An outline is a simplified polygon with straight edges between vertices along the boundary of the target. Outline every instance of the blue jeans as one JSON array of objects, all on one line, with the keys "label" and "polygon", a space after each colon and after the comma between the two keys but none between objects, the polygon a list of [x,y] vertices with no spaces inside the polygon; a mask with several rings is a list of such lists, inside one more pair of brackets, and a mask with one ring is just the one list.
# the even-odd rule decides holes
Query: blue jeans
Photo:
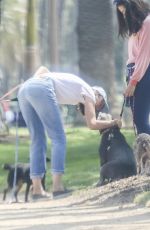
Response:
[{"label": "blue jeans", "polygon": [[51,140],[51,169],[52,173],[64,173],[64,169],[66,150],[66,139],[62,123],[59,109],[52,80],[47,77],[42,79],[32,78],[26,81],[23,85],[19,91],[18,96],[19,103],[21,111],[29,131],[31,139],[30,154],[30,174],[31,178],[35,178],[39,177],[42,178],[46,170],[46,153],[47,147],[45,131],[46,131],[48,136]]},{"label": "blue jeans", "polygon": [[138,83],[135,90],[134,97],[134,102],[132,106],[133,116],[134,116],[134,120],[137,130],[138,134],[143,133],[145,133],[150,134],[150,124],[149,120],[150,110],[150,64],[149,66],[146,71],[146,72],[143,77]]},{"label": "blue jeans", "polygon": [[136,88],[134,94],[134,96],[130,98],[130,105],[132,110],[134,123],[135,123],[137,131],[138,134],[143,133],[145,133],[150,134],[150,124],[149,120],[150,110],[150,65],[149,65],[142,79],[137,83]]}]

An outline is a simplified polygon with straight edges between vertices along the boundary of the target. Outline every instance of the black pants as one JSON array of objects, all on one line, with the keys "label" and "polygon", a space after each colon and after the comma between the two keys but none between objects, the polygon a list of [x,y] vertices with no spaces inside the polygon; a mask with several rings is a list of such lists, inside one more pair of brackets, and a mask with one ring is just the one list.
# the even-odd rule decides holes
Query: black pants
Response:
[{"label": "black pants", "polygon": [[133,98],[131,98],[131,107],[133,114],[133,119],[137,129],[137,134],[144,133],[150,134],[150,125],[149,121],[150,109],[150,64],[149,66],[146,71],[146,72],[143,77],[138,83],[136,86],[136,87]]}]

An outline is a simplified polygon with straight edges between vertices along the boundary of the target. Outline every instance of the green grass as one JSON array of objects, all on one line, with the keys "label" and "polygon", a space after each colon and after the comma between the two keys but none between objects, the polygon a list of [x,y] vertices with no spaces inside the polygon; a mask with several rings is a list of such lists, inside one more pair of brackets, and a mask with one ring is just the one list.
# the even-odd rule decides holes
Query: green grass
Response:
[{"label": "green grass", "polygon": [[[64,182],[67,187],[74,189],[79,189],[84,188],[91,185],[97,181],[99,177],[99,160],[98,151],[100,136],[98,131],[92,131],[87,128],[82,127],[76,128],[66,128],[67,144],[67,151],[66,164],[66,168],[64,176]],[[12,129],[10,134],[14,140],[9,143],[5,143],[1,142],[0,147],[0,163],[1,167],[4,163],[14,163],[15,157],[15,129]],[[30,141],[28,133],[26,129],[19,129],[19,147],[18,149],[19,153],[19,157],[18,162],[28,162],[29,152],[29,147]],[[0,167],[0,193],[6,185],[7,172]],[[134,140],[134,136],[133,131],[129,130],[123,130],[129,144],[132,145]],[[48,189],[51,185],[50,164],[47,164],[47,177],[46,181],[47,187]],[[48,151],[47,156],[50,157],[50,143],[48,140]]]}]

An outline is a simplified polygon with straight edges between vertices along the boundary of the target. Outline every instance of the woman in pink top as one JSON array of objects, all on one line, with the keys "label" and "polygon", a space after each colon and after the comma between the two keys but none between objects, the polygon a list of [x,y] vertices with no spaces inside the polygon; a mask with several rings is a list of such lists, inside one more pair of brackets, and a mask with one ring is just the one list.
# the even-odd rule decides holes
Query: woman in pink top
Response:
[{"label": "woman in pink top", "polygon": [[125,98],[132,110],[133,114],[133,119],[137,129],[137,133],[146,133],[150,134],[150,124],[149,120],[150,108],[150,8],[148,4],[143,1],[139,0],[114,0],[114,4],[116,5],[118,21],[119,29],[119,35],[124,38],[128,36],[128,46],[127,75],[127,87],[124,93]]}]

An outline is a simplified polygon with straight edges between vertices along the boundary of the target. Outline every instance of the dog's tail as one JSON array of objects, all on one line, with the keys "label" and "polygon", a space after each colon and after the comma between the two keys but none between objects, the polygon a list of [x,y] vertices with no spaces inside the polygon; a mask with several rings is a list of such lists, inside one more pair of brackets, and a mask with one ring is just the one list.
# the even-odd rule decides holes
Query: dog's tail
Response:
[{"label": "dog's tail", "polygon": [[9,172],[12,168],[12,165],[7,163],[6,163],[1,167],[5,170],[9,170]]}]

